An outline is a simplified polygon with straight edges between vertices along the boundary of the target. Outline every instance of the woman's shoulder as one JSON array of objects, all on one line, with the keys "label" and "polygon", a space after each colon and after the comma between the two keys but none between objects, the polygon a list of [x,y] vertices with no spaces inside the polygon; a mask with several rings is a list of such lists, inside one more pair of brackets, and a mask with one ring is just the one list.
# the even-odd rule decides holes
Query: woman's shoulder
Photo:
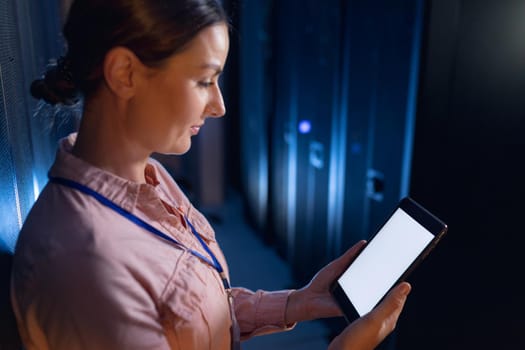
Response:
[{"label": "woman's shoulder", "polygon": [[[150,289],[160,294],[180,257],[176,250],[157,240],[132,222],[107,209],[88,196],[77,195],[74,191],[58,186],[47,186],[33,206],[25,221],[19,236],[15,252],[15,264],[19,270],[24,270],[30,275],[36,276],[52,266],[53,271],[58,272],[67,266],[82,265],[85,271],[114,270],[116,274],[127,275],[129,271]],[[97,273],[100,278],[105,276]]]},{"label": "woman's shoulder", "polygon": [[45,260],[51,256],[58,256],[63,252],[74,250],[78,247],[88,247],[92,245],[93,239],[93,218],[87,210],[82,198],[72,198],[59,189],[46,186],[32,207],[25,220],[18,237],[15,252],[15,258],[22,259],[30,258],[35,261]]}]

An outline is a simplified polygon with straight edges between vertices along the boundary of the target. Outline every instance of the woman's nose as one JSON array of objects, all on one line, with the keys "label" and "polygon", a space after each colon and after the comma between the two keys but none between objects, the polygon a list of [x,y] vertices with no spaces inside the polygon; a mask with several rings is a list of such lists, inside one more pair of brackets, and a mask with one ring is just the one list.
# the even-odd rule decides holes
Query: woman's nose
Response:
[{"label": "woman's nose", "polygon": [[215,86],[215,90],[212,98],[208,105],[206,113],[209,117],[219,118],[225,115],[226,111],[224,102],[222,94],[219,85]]}]

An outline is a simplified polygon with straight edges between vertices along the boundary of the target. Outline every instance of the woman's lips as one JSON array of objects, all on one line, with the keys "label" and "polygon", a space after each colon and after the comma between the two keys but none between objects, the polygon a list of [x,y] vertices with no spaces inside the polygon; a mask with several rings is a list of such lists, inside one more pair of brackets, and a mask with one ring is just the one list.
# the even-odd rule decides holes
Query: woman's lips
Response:
[{"label": "woman's lips", "polygon": [[191,129],[192,135],[197,135],[199,133],[201,126],[201,125],[199,126],[192,126]]}]

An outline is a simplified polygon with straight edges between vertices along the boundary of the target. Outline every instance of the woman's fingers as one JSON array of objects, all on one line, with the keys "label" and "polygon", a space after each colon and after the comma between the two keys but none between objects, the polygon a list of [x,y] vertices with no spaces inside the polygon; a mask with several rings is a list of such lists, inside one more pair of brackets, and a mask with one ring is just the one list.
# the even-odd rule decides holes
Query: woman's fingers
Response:
[{"label": "woman's fingers", "polygon": [[371,312],[355,321],[351,324],[337,337],[332,342],[329,347],[329,350],[371,350],[376,348],[384,339],[388,335],[392,332],[396,325],[397,321],[405,303],[407,296],[412,287],[407,283],[403,282],[388,293],[387,297]]},{"label": "woman's fingers", "polygon": [[406,282],[402,282],[388,293],[384,300],[372,311],[365,317],[370,318],[370,321],[378,325],[378,335],[379,342],[381,341],[389,334],[393,331],[395,327],[400,314],[403,308],[411,288],[410,284]]},{"label": "woman's fingers", "polygon": [[341,256],[330,263],[327,267],[329,267],[333,274],[334,278],[338,276],[343,273],[344,269],[351,263],[362,249],[367,242],[362,239],[349,249]]}]

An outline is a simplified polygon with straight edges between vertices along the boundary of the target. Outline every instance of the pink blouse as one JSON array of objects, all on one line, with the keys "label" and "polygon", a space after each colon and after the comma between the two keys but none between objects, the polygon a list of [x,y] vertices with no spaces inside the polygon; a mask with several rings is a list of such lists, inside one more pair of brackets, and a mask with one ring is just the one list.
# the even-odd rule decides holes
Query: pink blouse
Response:
[{"label": "pink blouse", "polygon": [[[21,335],[26,349],[113,349],[229,349],[231,320],[227,296],[217,271],[187,251],[160,239],[89,196],[71,188],[48,183],[24,223],[16,246],[12,279],[12,301]],[[186,247],[207,255],[184,221],[182,215],[186,215],[228,273],[226,262],[209,223],[192,205],[164,168],[152,159],[145,170],[146,184],[134,183],[90,165],[70,153],[76,135],[72,135],[62,141],[50,175],[70,179],[89,187],[166,234],[170,235]],[[289,291],[268,292],[234,288],[234,308],[243,339],[256,335],[291,329],[285,324],[284,315]]]}]

